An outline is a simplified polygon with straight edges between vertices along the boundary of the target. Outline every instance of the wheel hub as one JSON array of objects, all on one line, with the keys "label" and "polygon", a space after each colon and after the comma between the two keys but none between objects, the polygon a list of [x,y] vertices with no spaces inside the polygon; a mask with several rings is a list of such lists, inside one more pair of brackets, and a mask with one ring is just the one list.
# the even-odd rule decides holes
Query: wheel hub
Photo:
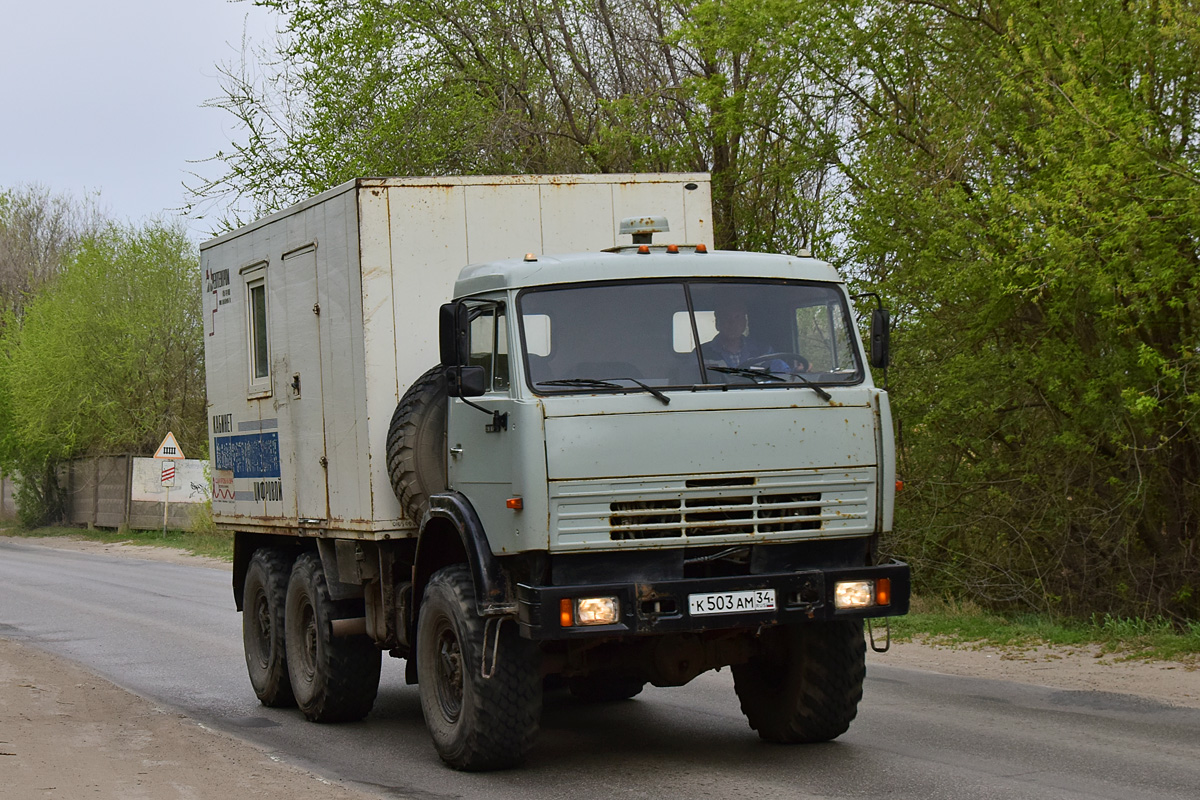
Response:
[{"label": "wheel hub", "polygon": [[260,666],[265,669],[269,666],[268,661],[269,657],[272,629],[268,603],[265,595],[259,594],[256,598],[254,616],[258,634],[254,643],[257,650],[255,654]]},{"label": "wheel hub", "polygon": [[453,630],[447,628],[441,631],[438,640],[438,653],[436,682],[438,700],[443,714],[448,721],[455,722],[461,713],[464,681],[462,653],[460,643]]},{"label": "wheel hub", "polygon": [[306,678],[311,681],[315,677],[317,657],[317,627],[315,615],[311,605],[306,605],[302,611],[303,649],[301,656],[302,665]]}]

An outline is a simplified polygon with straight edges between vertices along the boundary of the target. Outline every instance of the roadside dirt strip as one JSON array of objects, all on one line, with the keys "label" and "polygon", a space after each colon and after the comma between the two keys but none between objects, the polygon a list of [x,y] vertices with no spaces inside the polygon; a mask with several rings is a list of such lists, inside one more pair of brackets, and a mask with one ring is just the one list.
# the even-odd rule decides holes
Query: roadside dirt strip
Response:
[{"label": "roadside dirt strip", "polygon": [[208,729],[176,712],[162,709],[147,700],[127,692],[60,658],[0,637],[0,798],[71,798],[181,800],[226,800],[230,798],[288,798],[294,800],[361,800],[372,796],[327,781],[300,768],[275,761],[269,754],[253,746]]},{"label": "roadside dirt strip", "polygon": [[938,647],[916,643],[895,643],[887,654],[868,653],[868,662],[945,674],[1030,684],[1069,690],[1138,695],[1176,706],[1200,708],[1200,666],[1196,663],[1132,660],[1117,654],[1103,654],[1098,647],[1082,648],[1043,647],[1005,650],[983,647]]}]

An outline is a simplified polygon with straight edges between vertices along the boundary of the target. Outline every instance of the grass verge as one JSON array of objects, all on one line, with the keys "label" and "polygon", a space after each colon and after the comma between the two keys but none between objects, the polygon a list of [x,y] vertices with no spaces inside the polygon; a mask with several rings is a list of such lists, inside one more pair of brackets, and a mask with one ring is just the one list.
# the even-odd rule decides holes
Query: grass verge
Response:
[{"label": "grass verge", "polygon": [[213,530],[195,532],[168,530],[165,534],[161,531],[94,529],[67,527],[48,527],[33,529],[24,529],[14,522],[0,521],[0,535],[6,536],[34,538],[41,537],[71,537],[107,543],[123,543],[145,546],[170,547],[197,555],[232,561],[233,551],[233,535],[221,531]]},{"label": "grass verge", "polygon": [[971,603],[914,597],[909,615],[891,619],[891,635],[898,641],[914,641],[942,646],[963,647],[992,647],[1005,650],[1026,650],[1041,646],[1074,647],[1098,647],[1102,653],[1130,659],[1169,660],[1192,664],[1200,662],[1200,621],[1181,625],[1165,618],[1133,619],[1097,615],[1087,620],[1058,619],[1046,615],[1024,614],[1004,615],[986,611]]}]

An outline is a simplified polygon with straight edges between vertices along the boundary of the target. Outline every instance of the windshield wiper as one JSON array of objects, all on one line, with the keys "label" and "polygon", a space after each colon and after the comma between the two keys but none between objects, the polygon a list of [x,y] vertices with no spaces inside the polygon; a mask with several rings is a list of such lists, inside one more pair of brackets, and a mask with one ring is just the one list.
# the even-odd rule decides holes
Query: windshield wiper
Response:
[{"label": "windshield wiper", "polygon": [[706,370],[737,375],[753,379],[764,378],[782,382],[786,382],[786,378],[780,376],[764,368],[755,369],[738,367],[706,366]]},{"label": "windshield wiper", "polygon": [[[769,370],[736,367],[706,366],[706,370],[748,377],[752,379],[767,378],[781,382],[787,382],[788,379]],[[811,389],[826,402],[831,402],[832,396],[822,388],[801,374],[793,372],[785,373],[798,380],[805,386]]]},{"label": "windshield wiper", "polygon": [[611,381],[622,380],[632,382],[645,391],[651,394],[665,405],[670,404],[670,398],[658,390],[634,378],[628,377],[604,379],[579,378],[538,381],[536,385],[545,386],[564,386],[619,389],[629,392],[630,388]]}]

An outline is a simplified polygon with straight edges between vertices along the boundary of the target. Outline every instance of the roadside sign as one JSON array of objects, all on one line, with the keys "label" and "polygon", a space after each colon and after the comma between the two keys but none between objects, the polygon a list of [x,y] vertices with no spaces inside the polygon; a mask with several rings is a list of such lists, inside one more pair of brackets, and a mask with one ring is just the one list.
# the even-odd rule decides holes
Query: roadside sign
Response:
[{"label": "roadside sign", "polygon": [[170,461],[165,461],[162,463],[161,482],[162,485],[169,488],[175,486],[176,480],[176,465]]},{"label": "roadside sign", "polygon": [[170,431],[166,436],[155,453],[153,457],[157,459],[162,459],[183,460],[185,457],[175,438]]}]

